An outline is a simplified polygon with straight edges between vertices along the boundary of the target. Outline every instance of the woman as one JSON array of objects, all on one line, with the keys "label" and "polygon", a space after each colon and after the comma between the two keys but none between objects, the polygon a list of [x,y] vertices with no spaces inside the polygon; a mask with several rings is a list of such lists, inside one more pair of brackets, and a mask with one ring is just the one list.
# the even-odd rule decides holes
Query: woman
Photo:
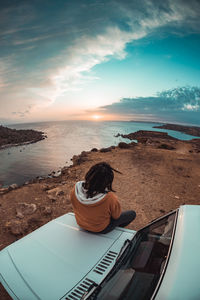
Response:
[{"label": "woman", "polygon": [[130,210],[130,211],[121,212],[121,207],[117,197],[114,193],[115,192],[112,188],[112,184],[114,177],[114,171],[121,174],[120,172],[112,168],[109,164],[105,162],[101,162],[91,167],[85,176],[85,181],[80,181],[76,183],[74,188],[71,193],[71,200],[75,215],[76,220],[79,226],[88,231],[99,233],[107,233],[114,229],[117,226],[124,227],[126,226],[135,219],[136,215],[135,211]]}]

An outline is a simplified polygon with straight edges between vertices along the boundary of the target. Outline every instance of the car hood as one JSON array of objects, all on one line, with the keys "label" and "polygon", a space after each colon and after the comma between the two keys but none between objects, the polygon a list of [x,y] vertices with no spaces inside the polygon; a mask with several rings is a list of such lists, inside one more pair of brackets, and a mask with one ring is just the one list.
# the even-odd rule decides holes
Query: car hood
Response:
[{"label": "car hood", "polygon": [[[73,214],[67,214],[50,222],[18,241],[9,246],[0,252],[0,272],[3,283],[18,291],[22,300],[41,299],[60,299],[85,276],[86,276],[97,263],[119,238],[123,234],[123,230],[117,229],[105,235],[88,233],[80,228],[76,222]],[[30,289],[32,293],[32,299],[30,295]]]}]

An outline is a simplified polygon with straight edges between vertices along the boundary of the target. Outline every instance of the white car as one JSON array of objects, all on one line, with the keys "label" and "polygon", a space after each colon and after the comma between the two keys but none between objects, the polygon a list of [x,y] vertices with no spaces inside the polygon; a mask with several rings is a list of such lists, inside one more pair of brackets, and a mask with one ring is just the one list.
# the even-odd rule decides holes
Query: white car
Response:
[{"label": "white car", "polygon": [[73,213],[66,214],[50,222],[28,235],[7,247],[0,252],[0,282],[13,299],[24,300],[74,300],[87,299],[110,300],[119,299],[123,300],[134,299],[141,300],[145,299],[168,300],[200,300],[200,205],[185,205],[161,218],[154,221],[137,232],[135,231],[118,227],[108,234],[92,234],[81,229],[77,224]]}]

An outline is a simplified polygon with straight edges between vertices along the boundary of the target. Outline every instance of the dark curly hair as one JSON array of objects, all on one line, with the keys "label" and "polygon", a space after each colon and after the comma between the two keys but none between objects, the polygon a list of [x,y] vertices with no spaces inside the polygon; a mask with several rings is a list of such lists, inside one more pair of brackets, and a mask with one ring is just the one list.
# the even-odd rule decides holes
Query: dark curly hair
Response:
[{"label": "dark curly hair", "polygon": [[86,195],[87,193],[87,198],[91,198],[97,194],[100,193],[106,193],[110,191],[116,192],[112,189],[112,183],[114,178],[114,174],[113,171],[122,174],[122,173],[118,171],[111,167],[108,163],[104,162],[102,162],[92,166],[86,174],[85,177],[85,182],[83,183],[83,187],[87,190]]}]

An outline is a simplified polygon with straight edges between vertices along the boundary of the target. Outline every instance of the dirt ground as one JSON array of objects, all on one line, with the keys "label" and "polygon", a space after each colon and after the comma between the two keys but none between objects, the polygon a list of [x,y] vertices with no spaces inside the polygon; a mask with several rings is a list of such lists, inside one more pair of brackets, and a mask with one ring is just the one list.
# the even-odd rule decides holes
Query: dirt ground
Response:
[{"label": "dirt ground", "polygon": [[[0,196],[0,250],[20,238],[53,219],[68,212],[72,211],[69,194],[76,181],[83,180],[86,172],[93,164],[102,161],[106,161],[124,174],[121,175],[116,172],[113,186],[120,201],[123,210],[132,209],[136,211],[137,215],[136,219],[128,227],[136,230],[144,226],[154,219],[184,204],[200,204],[200,152],[196,151],[196,146],[192,143],[180,141],[170,141],[175,150],[162,149],[158,147],[158,143],[140,143],[133,145],[126,149],[117,147],[106,152],[94,151],[83,153],[80,160],[74,159],[74,166],[63,169],[62,175],[57,178],[42,180],[13,190]],[[20,203],[31,204],[33,210],[28,212],[24,211],[19,212]],[[11,299],[0,286],[0,300]]]}]

